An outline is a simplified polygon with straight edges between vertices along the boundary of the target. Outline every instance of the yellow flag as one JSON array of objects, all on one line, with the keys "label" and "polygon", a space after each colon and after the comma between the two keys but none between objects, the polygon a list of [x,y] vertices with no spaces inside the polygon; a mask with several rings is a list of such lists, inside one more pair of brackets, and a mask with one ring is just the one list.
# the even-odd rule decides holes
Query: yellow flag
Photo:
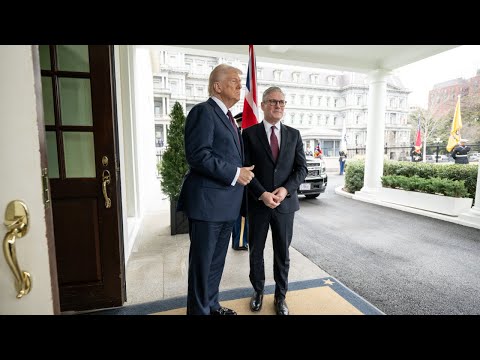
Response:
[{"label": "yellow flag", "polygon": [[458,96],[457,104],[456,105],[455,112],[452,124],[452,126],[448,142],[446,148],[449,152],[459,143],[460,137],[460,130],[462,127],[461,115],[460,106],[460,96]]}]

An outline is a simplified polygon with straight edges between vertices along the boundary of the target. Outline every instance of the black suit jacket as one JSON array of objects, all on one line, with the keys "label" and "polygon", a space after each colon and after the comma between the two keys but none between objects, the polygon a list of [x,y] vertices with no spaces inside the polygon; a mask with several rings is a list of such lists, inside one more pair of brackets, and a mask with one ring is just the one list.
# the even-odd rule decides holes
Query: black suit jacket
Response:
[{"label": "black suit jacket", "polygon": [[271,192],[277,188],[282,186],[286,188],[289,194],[276,209],[282,213],[290,213],[299,210],[299,202],[297,194],[297,189],[304,181],[308,173],[302,139],[299,131],[283,124],[280,125],[281,137],[280,150],[276,164],[274,161],[263,122],[242,130],[242,135],[245,148],[245,166],[255,165],[254,172],[255,176],[248,186],[248,210],[254,212],[260,208],[267,208],[262,201],[257,199],[266,191]]},{"label": "black suit jacket", "polygon": [[227,117],[213,99],[209,99],[208,101],[195,105],[188,114],[185,127],[185,149],[189,170],[184,179],[179,197],[177,209],[185,212],[188,217],[196,220],[220,222],[236,220],[239,214],[245,187],[237,183],[233,186],[230,185],[236,174],[237,168],[242,167],[243,159],[243,146],[238,128],[234,127]]}]

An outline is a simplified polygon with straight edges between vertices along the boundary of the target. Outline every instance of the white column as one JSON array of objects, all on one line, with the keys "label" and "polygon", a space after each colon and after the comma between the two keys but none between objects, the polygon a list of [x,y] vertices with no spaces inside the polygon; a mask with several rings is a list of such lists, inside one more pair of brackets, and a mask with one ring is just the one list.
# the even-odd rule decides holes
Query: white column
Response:
[{"label": "white column", "polygon": [[459,219],[464,221],[470,224],[474,224],[478,226],[475,227],[480,227],[480,164],[479,162],[478,170],[476,188],[475,201],[475,205],[468,211],[462,214],[460,214]]},{"label": "white column", "polygon": [[153,101],[153,76],[150,57],[147,49],[140,48],[136,48],[135,57],[135,80],[134,84],[135,88],[135,114],[136,140],[138,152],[135,161],[138,167],[138,188],[140,211],[141,217],[145,213],[154,209],[156,205],[154,202],[155,196],[151,196],[160,191],[160,185],[156,175],[155,127]]},{"label": "white column", "polygon": [[389,74],[387,70],[379,69],[369,74],[369,88],[368,111],[367,133],[366,146],[366,155],[364,175],[364,185],[360,192],[367,197],[375,197],[375,195],[381,187],[381,177],[383,173],[384,145],[385,114],[386,104],[386,93],[387,87],[386,78]]}]

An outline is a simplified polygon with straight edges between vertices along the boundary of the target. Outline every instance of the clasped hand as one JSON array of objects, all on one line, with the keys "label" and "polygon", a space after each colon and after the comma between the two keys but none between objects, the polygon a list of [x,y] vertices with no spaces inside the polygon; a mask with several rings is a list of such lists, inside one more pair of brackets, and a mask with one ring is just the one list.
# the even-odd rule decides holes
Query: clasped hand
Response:
[{"label": "clasped hand", "polygon": [[263,201],[266,206],[272,209],[273,209],[280,205],[280,204],[284,199],[287,196],[288,192],[285,187],[280,187],[271,192],[265,192],[261,195],[260,199]]}]

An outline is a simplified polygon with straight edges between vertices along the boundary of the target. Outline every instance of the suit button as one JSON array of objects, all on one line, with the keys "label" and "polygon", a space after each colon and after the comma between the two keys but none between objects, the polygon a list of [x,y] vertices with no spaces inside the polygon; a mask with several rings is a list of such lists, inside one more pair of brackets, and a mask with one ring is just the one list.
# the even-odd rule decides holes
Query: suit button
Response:
[{"label": "suit button", "polygon": [[277,169],[275,169],[274,172],[277,172]]}]

